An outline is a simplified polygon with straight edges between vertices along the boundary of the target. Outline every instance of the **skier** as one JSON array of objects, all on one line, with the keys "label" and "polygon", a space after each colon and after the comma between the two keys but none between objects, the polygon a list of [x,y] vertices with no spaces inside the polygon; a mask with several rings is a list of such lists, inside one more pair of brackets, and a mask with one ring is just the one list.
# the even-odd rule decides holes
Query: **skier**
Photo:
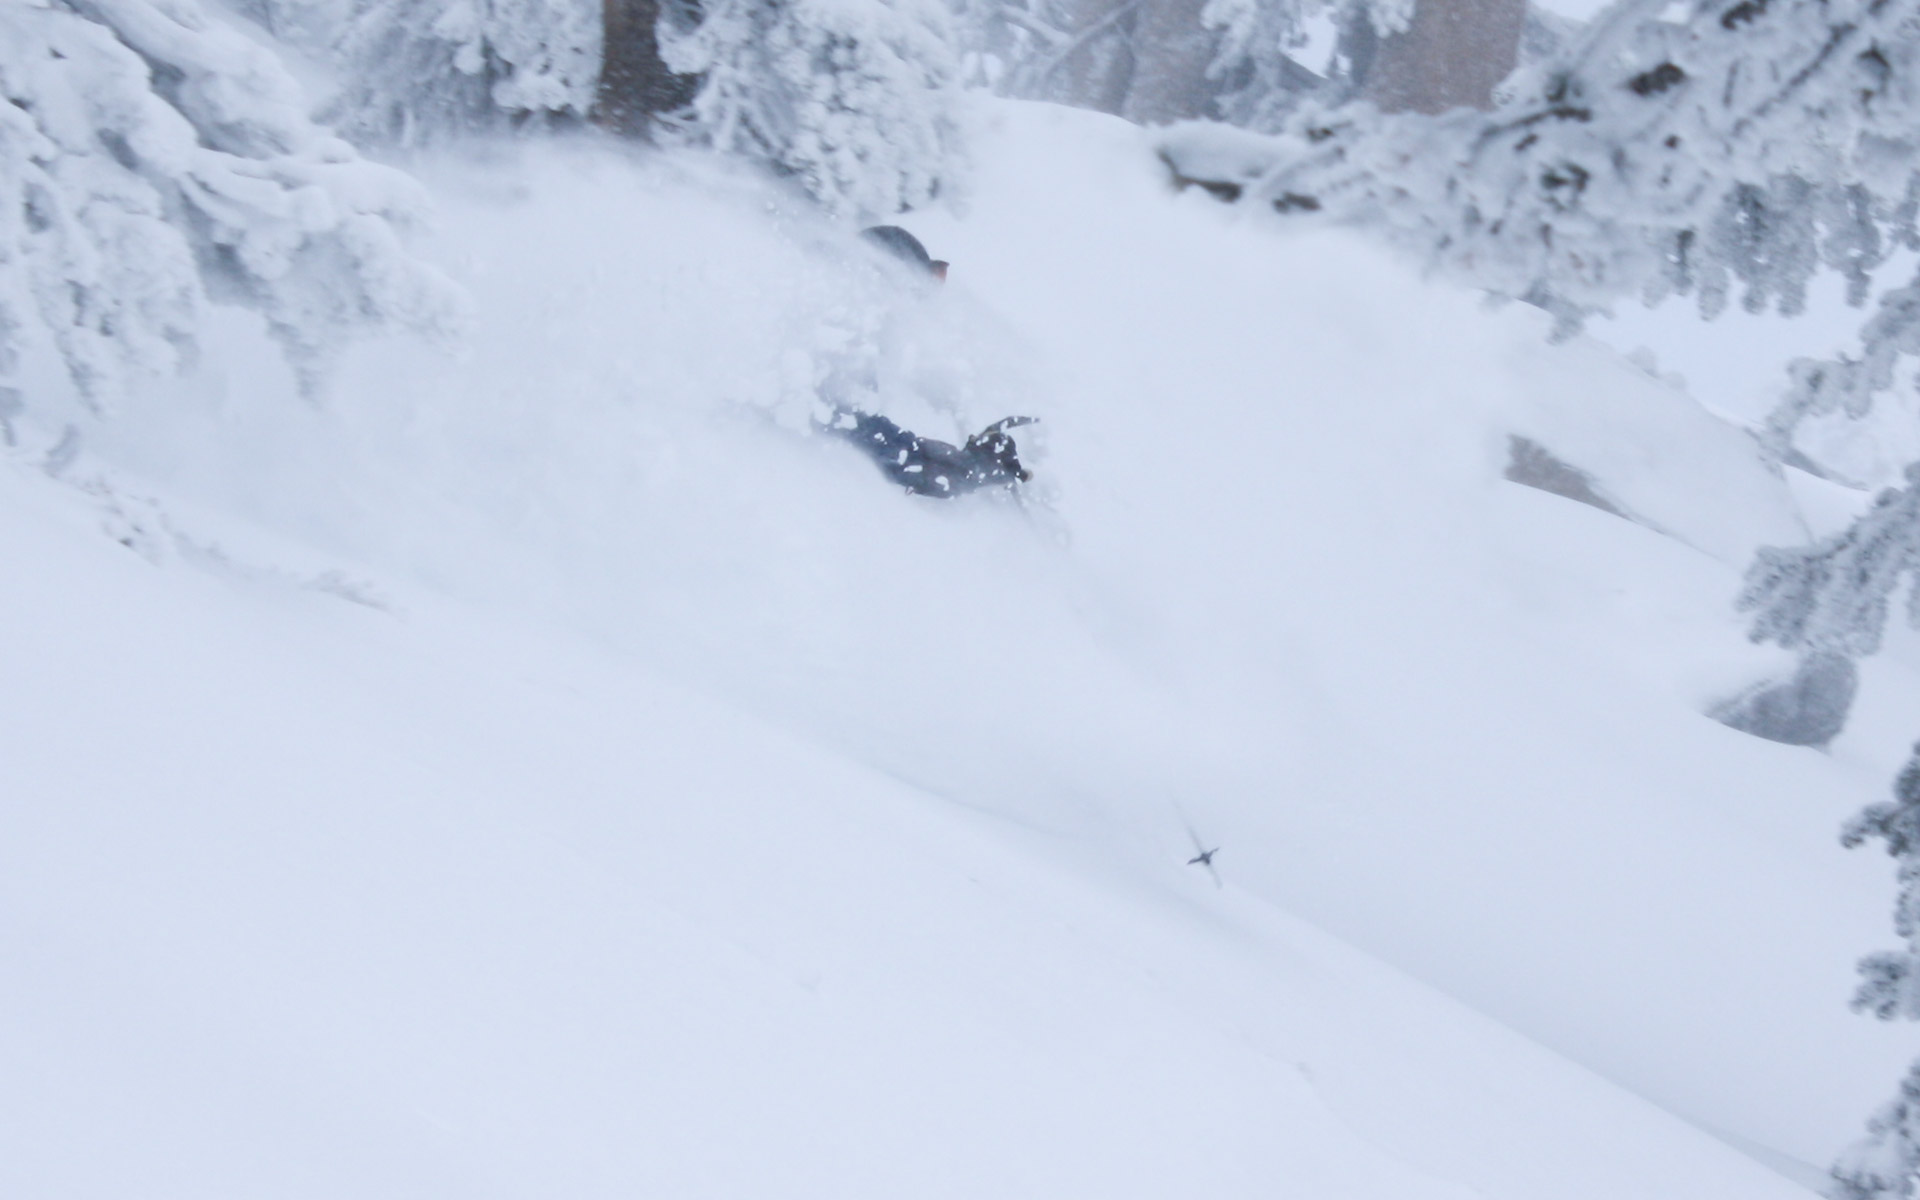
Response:
[{"label": "skier", "polygon": [[[843,438],[870,456],[886,476],[914,494],[945,499],[985,488],[1012,488],[1031,479],[1031,472],[1021,463],[1011,429],[1036,422],[1037,418],[1012,416],[993,423],[960,446],[914,434],[889,418],[857,409],[840,396],[846,389],[837,386],[822,390],[827,413],[813,422],[818,431]],[[934,287],[945,281],[948,263],[933,259],[919,240],[904,228],[888,225],[863,229],[861,238],[908,268],[915,279]]]},{"label": "skier", "polygon": [[890,479],[916,494],[946,499],[987,487],[1011,488],[1030,479],[1032,474],[1019,462],[1015,440],[1006,430],[1037,421],[1030,417],[1007,417],[971,437],[961,446],[916,435],[883,416],[837,408],[827,422],[817,425],[822,431],[842,437],[867,453]]}]

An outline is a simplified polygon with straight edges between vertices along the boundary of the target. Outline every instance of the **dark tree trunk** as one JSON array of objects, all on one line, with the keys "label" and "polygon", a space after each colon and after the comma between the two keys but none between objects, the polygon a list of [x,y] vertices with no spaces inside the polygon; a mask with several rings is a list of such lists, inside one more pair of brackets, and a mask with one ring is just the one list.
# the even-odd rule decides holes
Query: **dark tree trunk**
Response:
[{"label": "dark tree trunk", "polygon": [[595,120],[624,134],[643,134],[652,115],[678,108],[692,98],[698,78],[673,74],[660,57],[656,33],[660,10],[659,0],[603,0],[605,42],[603,67],[595,108]]},{"label": "dark tree trunk", "polygon": [[1380,39],[1362,84],[1362,94],[1386,112],[1409,111],[1437,113],[1458,107],[1491,109],[1493,89],[1514,69],[1526,16],[1526,0],[1418,0],[1410,27]]}]

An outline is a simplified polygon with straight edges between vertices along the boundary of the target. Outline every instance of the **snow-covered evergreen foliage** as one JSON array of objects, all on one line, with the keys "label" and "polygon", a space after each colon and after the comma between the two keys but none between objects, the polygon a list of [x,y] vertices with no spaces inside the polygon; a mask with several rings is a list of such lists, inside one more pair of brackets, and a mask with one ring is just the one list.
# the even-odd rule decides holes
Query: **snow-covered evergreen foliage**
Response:
[{"label": "snow-covered evergreen foliage", "polygon": [[1881,1019],[1920,1019],[1920,746],[1914,754],[1894,783],[1894,800],[1867,806],[1846,825],[1842,837],[1843,845],[1853,848],[1873,838],[1884,842],[1887,853],[1897,861],[1899,893],[1894,912],[1895,931],[1906,943],[1900,951],[1871,954],[1859,963],[1863,979],[1852,1005]]},{"label": "snow-covered evergreen foliage", "polygon": [[[955,0],[954,8],[967,56],[969,82],[986,84],[1004,95],[1055,101],[1116,112],[1124,112],[1137,75],[1150,73],[1165,51],[1145,32],[1158,26],[1152,19],[1167,0]],[[1325,81],[1294,56],[1308,43],[1310,24],[1320,17],[1336,23],[1372,22],[1384,33],[1404,28],[1412,18],[1413,0],[1208,0],[1198,7],[1197,33],[1209,38],[1211,52],[1203,59],[1208,115],[1253,128],[1271,128],[1292,104]]]},{"label": "snow-covered evergreen foliage", "polygon": [[949,15],[935,0],[711,0],[695,19],[662,19],[661,56],[675,73],[703,76],[699,90],[676,124],[683,139],[762,160],[794,176],[831,210],[887,216],[925,204],[952,185],[960,148],[956,115],[958,57]]},{"label": "snow-covered evergreen foliage", "polygon": [[[1842,843],[1850,848],[1877,838],[1896,861],[1899,891],[1894,910],[1894,927],[1904,944],[1899,950],[1870,954],[1858,964],[1862,978],[1852,1007],[1882,1019],[1920,1019],[1920,749],[1920,745],[1894,783],[1894,800],[1868,806],[1844,827]],[[1834,1200],[1911,1200],[1920,1181],[1920,1063],[1916,1063],[1901,1083],[1898,1094],[1870,1118],[1867,1136],[1834,1162],[1829,1196]]]},{"label": "snow-covered evergreen foliage", "polygon": [[1902,1080],[1897,1097],[1886,1104],[1869,1119],[1867,1136],[1852,1146],[1833,1164],[1827,1194],[1831,1200],[1910,1200],[1916,1193],[1916,1180],[1920,1180],[1920,1063],[1916,1063]]},{"label": "snow-covered evergreen foliage", "polygon": [[1299,96],[1304,69],[1293,56],[1308,43],[1307,18],[1326,5],[1285,0],[1210,0],[1202,14],[1207,25],[1219,32],[1221,41],[1209,74],[1221,82],[1222,92],[1217,102],[1222,117],[1234,124],[1256,129],[1273,127]]},{"label": "snow-covered evergreen foliage", "polygon": [[538,113],[584,118],[592,107],[601,70],[604,26],[597,0],[361,0],[339,43],[350,70],[348,84],[328,115],[355,137],[407,145],[451,131],[488,126]]},{"label": "snow-covered evergreen foliage", "polygon": [[362,161],[348,145],[307,120],[299,90],[271,53],[207,18],[191,0],[73,0],[69,3],[12,2],[0,9],[0,211],[0,384],[28,342],[52,342],[83,395],[95,405],[115,400],[137,372],[176,370],[189,360],[206,299],[236,299],[260,310],[307,386],[316,384],[330,354],[347,335],[390,324],[445,330],[459,306],[452,284],[403,252],[395,229],[423,210],[424,194],[403,174]]},{"label": "snow-covered evergreen foliage", "polygon": [[[1883,490],[1869,511],[1844,530],[1805,547],[1764,547],[1748,570],[1738,607],[1756,613],[1751,634],[1756,641],[1772,641],[1788,648],[1832,651],[1858,658],[1879,650],[1893,592],[1903,579],[1920,567],[1920,463],[1906,468],[1907,486]],[[1920,592],[1909,599],[1909,622],[1920,628]]]},{"label": "snow-covered evergreen foliage", "polygon": [[1876,398],[1896,385],[1896,369],[1903,358],[1920,357],[1920,274],[1912,280],[1879,296],[1876,313],[1862,326],[1858,355],[1843,354],[1827,360],[1797,359],[1789,366],[1789,387],[1766,421],[1765,437],[1776,454],[1784,458],[1791,450],[1794,433],[1805,419],[1840,412],[1855,420],[1867,416]]},{"label": "snow-covered evergreen foliage", "polygon": [[1894,240],[1913,237],[1909,181],[1920,117],[1919,6],[1909,0],[1769,4],[1756,0],[1698,0],[1679,21],[1665,19],[1666,0],[1627,0],[1589,29],[1570,55],[1498,112],[1383,116],[1364,106],[1307,105],[1284,121],[1255,197],[1285,210],[1311,209],[1382,228],[1438,265],[1499,293],[1534,300],[1572,320],[1623,295],[1695,292],[1709,314],[1724,305],[1738,283],[1748,308],[1797,309],[1811,275],[1822,268],[1846,272],[1859,288]]},{"label": "snow-covered evergreen foliage", "polygon": [[1116,47],[1123,53],[1142,0],[951,0],[957,38],[963,54],[964,79],[971,84],[988,86],[1003,95],[1117,110],[1118,102],[1102,106],[1085,92],[1091,77],[1110,73],[1105,65]]},{"label": "snow-covered evergreen foliage", "polygon": [[1407,29],[1413,19],[1416,0],[1208,0],[1202,19],[1222,35],[1212,72],[1227,88],[1220,101],[1221,115],[1232,123],[1256,129],[1273,128],[1300,97],[1304,68],[1293,56],[1308,44],[1310,23],[1319,18],[1341,29],[1367,28],[1382,37]]}]

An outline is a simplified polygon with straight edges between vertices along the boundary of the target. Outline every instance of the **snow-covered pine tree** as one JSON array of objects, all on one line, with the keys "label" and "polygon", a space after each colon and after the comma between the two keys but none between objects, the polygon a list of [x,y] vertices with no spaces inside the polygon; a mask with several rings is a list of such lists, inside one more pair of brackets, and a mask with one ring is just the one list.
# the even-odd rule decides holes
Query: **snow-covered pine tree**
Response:
[{"label": "snow-covered pine tree", "polygon": [[1740,285],[1747,307],[1795,311],[1814,272],[1832,268],[1860,281],[1883,261],[1889,243],[1911,235],[1914,206],[1907,201],[1920,115],[1916,0],[1831,0],[1818,4],[1766,4],[1756,0],[1699,0],[1677,21],[1664,0],[1624,0],[1589,29],[1567,55],[1493,113],[1381,114],[1369,106],[1308,103],[1291,115],[1272,144],[1270,166],[1246,187],[1248,197],[1286,212],[1311,211],[1380,229],[1430,262],[1494,293],[1533,300],[1568,319],[1636,293],[1651,299],[1692,290],[1711,313]]},{"label": "snow-covered pine tree", "polygon": [[[1311,93],[1327,106],[1365,98],[1381,111],[1439,113],[1456,107],[1493,108],[1495,88],[1517,67],[1528,11],[1526,0],[1209,0],[1203,19],[1221,33],[1219,52],[1210,72],[1222,85],[1215,107],[1230,122],[1261,131],[1282,127],[1286,115]],[[1307,45],[1309,22],[1322,21],[1340,31],[1336,51],[1323,77],[1308,70],[1294,56]]]},{"label": "snow-covered pine tree", "polygon": [[1257,97],[1306,91],[1321,81],[1286,54],[1303,43],[1305,20],[1340,0],[954,0],[956,19],[967,55],[969,82],[988,84],[1003,95],[1054,101],[1150,123],[1213,115],[1244,124],[1242,112]]},{"label": "snow-covered pine tree", "polygon": [[140,372],[175,370],[189,360],[207,298],[232,299],[258,308],[307,387],[316,387],[331,353],[352,334],[395,325],[435,331],[450,330],[461,303],[451,283],[403,251],[396,229],[423,211],[424,195],[406,175],[362,161],[351,147],[307,119],[299,90],[270,52],[205,16],[190,0],[17,0],[0,9],[0,208],[0,385],[31,343],[51,344],[88,403],[110,404]]},{"label": "snow-covered pine tree", "polygon": [[601,0],[359,0],[338,46],[348,66],[346,86],[325,116],[356,139],[392,144],[413,144],[450,132],[498,126],[536,116],[582,119],[593,109],[602,69],[604,26]]},{"label": "snow-covered pine tree", "polygon": [[[1385,110],[1443,111],[1454,103],[1433,94],[1428,73],[1467,78],[1471,64],[1492,63],[1483,72],[1497,81],[1513,69],[1519,38],[1510,45],[1476,18],[1481,2],[1472,0],[1209,0],[1203,19],[1220,33],[1219,52],[1209,71],[1222,87],[1215,107],[1226,121],[1257,130],[1280,129],[1287,114],[1310,94],[1324,105],[1339,105],[1364,96]],[[1308,44],[1310,24],[1324,22],[1340,31],[1337,50],[1323,77],[1308,70],[1294,57]],[[1456,102],[1487,108],[1493,91],[1491,85]],[[1433,45],[1436,31],[1456,33],[1458,45]]]},{"label": "snow-covered pine tree", "polygon": [[832,211],[883,217],[923,205],[951,187],[961,159],[956,113],[958,59],[950,19],[937,0],[709,0],[697,16],[667,17],[661,24],[661,56],[675,72],[702,77],[698,92],[674,122],[681,139],[758,159],[792,176]]},{"label": "snow-covered pine tree", "polygon": [[[1743,186],[1722,199],[1719,238],[1702,243],[1707,254],[1746,263],[1750,307],[1756,289],[1788,311],[1798,306],[1806,277],[1821,266],[1846,273],[1854,300],[1865,297],[1869,275],[1895,248],[1920,246],[1915,222],[1920,108],[1920,5],[1909,1],[1876,8],[1866,4],[1818,6],[1825,25],[1800,15],[1804,28],[1775,34],[1801,38],[1807,45],[1774,68],[1797,69],[1801,77],[1776,105],[1752,112],[1747,120],[1803,142],[1765,161],[1772,170],[1770,187]],[[1880,644],[1892,592],[1920,560],[1920,466],[1908,468],[1904,485],[1887,491],[1847,530],[1808,547],[1765,549],[1749,570],[1741,605],[1757,614],[1752,636],[1790,646],[1825,646],[1853,654],[1873,653]],[[1878,394],[1894,385],[1899,361],[1920,351],[1920,279],[1888,292],[1862,330],[1860,352],[1826,361],[1800,360],[1791,365],[1789,390],[1768,420],[1765,438],[1778,456],[1788,458],[1801,420],[1838,411],[1862,417]]]},{"label": "snow-covered pine tree", "polygon": [[1120,112],[1133,69],[1132,30],[1144,0],[951,0],[967,83],[989,86],[1002,95],[1043,100],[1112,113]]},{"label": "snow-covered pine tree", "polygon": [[[1898,891],[1894,911],[1894,930],[1904,943],[1899,950],[1869,954],[1858,964],[1862,978],[1852,1007],[1882,1019],[1920,1019],[1920,745],[1895,781],[1893,800],[1868,806],[1845,826],[1841,843],[1850,848],[1877,838],[1896,861]],[[1911,1200],[1920,1184],[1920,1063],[1916,1063],[1902,1081],[1897,1095],[1870,1118],[1866,1137],[1847,1150],[1831,1168],[1830,1200]]]},{"label": "snow-covered pine tree", "polygon": [[[972,74],[1008,94],[1053,100],[1153,123],[1207,116],[1254,128],[1274,128],[1283,114],[1309,92],[1329,92],[1341,99],[1364,93],[1383,109],[1437,111],[1459,104],[1489,108],[1494,86],[1514,69],[1526,7],[1524,0],[958,0],[957,9],[973,62],[990,65]],[[1298,60],[1316,22],[1342,28],[1341,50],[1327,79]]]}]

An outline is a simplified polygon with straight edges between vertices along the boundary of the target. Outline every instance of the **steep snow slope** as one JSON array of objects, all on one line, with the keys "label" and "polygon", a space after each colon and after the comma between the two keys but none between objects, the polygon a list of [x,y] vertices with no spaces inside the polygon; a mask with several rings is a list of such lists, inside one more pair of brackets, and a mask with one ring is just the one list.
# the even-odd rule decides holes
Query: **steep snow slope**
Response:
[{"label": "steep snow slope", "polygon": [[[1222,850],[1237,914],[1271,900],[1700,1125],[1812,1163],[1850,1137],[1915,1043],[1844,1012],[1853,958],[1879,941],[1888,897],[1884,871],[1832,847],[1838,820],[1883,789],[1920,713],[1911,674],[1889,661],[1868,664],[1856,725],[1827,756],[1753,741],[1699,717],[1700,707],[1780,663],[1745,644],[1726,604],[1749,545],[1801,528],[1787,491],[1680,397],[1594,349],[1543,346],[1541,324],[1522,310],[1492,314],[1327,230],[1296,237],[1169,194],[1142,140],[1118,122],[1029,106],[982,113],[977,193],[966,215],[914,226],[955,262],[954,284],[931,301],[886,301],[845,231],[821,226],[778,193],[686,159],[636,159],[588,145],[435,165],[446,211],[436,252],[475,291],[481,327],[461,363],[398,345],[351,363],[325,409],[289,399],[243,322],[204,376],[90,434],[98,470],[336,557],[376,589],[453,597],[494,615],[425,665],[370,669],[322,711],[417,682],[366,729],[366,777],[419,771],[398,793],[496,796],[513,829],[553,761],[587,771],[607,790],[577,810],[553,787],[571,853],[650,855],[600,868],[624,887],[712,876],[742,905],[807,903],[809,879],[764,891],[694,851],[720,838],[781,830],[829,878],[898,857],[898,926],[849,926],[830,953],[911,942],[946,897],[919,890],[918,862],[863,817],[805,816],[850,773],[912,809],[928,844],[973,829],[992,861],[1031,852],[1033,889],[1086,886],[1090,942],[1170,920],[1166,937],[1137,944],[1144,964],[1188,941],[1169,891],[1190,851],[1176,805]],[[1325,1002],[1362,1010],[1341,1035],[1289,1014],[1293,984],[1269,975],[1305,954],[1293,940],[1221,953],[1249,973],[1233,1011],[1263,1011],[1275,1040],[1251,1042],[1256,1057],[1336,1038],[1318,1097],[1248,1101],[1272,1072],[1245,1062],[1167,1146],[1245,1175],[1218,1181],[1231,1192],[1294,1177],[1261,1155],[1304,1154],[1268,1128],[1314,1129],[1313,1103],[1332,1104],[1388,1156],[1490,1195],[1761,1194],[1772,1184],[1589,1081],[1485,1066],[1449,1023],[1343,993]],[[937,436],[1019,410],[1046,418],[1051,508],[934,506],[896,495],[844,447],[803,436],[805,406],[819,358],[890,302],[955,416]],[[1075,953],[1051,943],[951,981],[945,966],[871,968],[874,992],[808,1062],[837,1060],[864,1020],[993,1011],[1007,1041],[935,1039],[955,1060],[1026,1064],[1048,1111],[1121,1093],[1131,1107],[1099,1126],[1103,1142],[1133,1140],[1161,1119],[1163,1064],[1079,1077],[1033,1049],[1065,1036],[1119,993]],[[489,663],[498,628],[581,641],[609,680],[536,720],[490,699],[518,668]],[[1515,431],[1582,453],[1683,542],[1500,480]],[[700,772],[729,770],[768,734],[682,724],[660,674],[802,737],[793,755],[736,786],[702,789],[716,825],[674,804]],[[449,996],[472,993],[514,1049],[515,990],[402,974],[412,1008],[367,1019],[404,1044]],[[1020,1180],[1089,1158],[1094,1126],[1043,1148],[1007,1134],[1019,1109],[976,1117],[997,1164]],[[457,928],[507,834],[476,833],[427,927]],[[588,940],[630,936],[622,907],[582,894],[557,925]],[[688,1136],[753,1143],[776,1121],[683,1113]],[[608,993],[548,971],[538,1019]],[[849,1069],[842,1099],[903,1086],[889,1063]],[[665,1003],[699,1014],[728,992],[728,976],[697,981]],[[1130,1157],[1099,1163],[1127,1194],[1165,1194]],[[1010,893],[990,946],[1031,918],[1027,885]],[[330,643],[298,650],[299,671],[363,659]],[[435,810],[437,824],[400,832],[395,847],[459,830],[463,813]],[[296,911],[339,883],[311,875],[277,902]],[[800,1020],[783,1005],[740,1002],[739,1021]],[[929,1139],[949,1109],[914,1109],[899,1124]],[[775,1075],[766,1104],[787,1104],[807,1069]],[[290,724],[282,757],[303,762],[315,741]],[[733,791],[777,790],[778,821]],[[484,1039],[439,1047],[448,1073]],[[351,973],[325,997],[367,1005]],[[751,1162],[714,1191],[766,1183]],[[218,962],[246,961],[250,942],[219,942]],[[980,1194],[983,1177],[954,1175],[955,1194]],[[715,940],[755,941],[717,918]]]},{"label": "steep snow slope", "polygon": [[600,661],[580,646],[399,591],[372,608],[302,551],[206,515],[161,519],[138,502],[59,489],[9,461],[0,472],[0,555],[30,568],[0,575],[0,613],[10,627],[0,705],[10,796],[0,819],[0,1192],[10,1197],[1117,1196],[1304,1194],[1358,1200],[1794,1196],[1794,1188],[1666,1115],[1234,889],[1217,891],[1178,860],[1116,865],[1084,845],[954,807],[692,693]]}]

